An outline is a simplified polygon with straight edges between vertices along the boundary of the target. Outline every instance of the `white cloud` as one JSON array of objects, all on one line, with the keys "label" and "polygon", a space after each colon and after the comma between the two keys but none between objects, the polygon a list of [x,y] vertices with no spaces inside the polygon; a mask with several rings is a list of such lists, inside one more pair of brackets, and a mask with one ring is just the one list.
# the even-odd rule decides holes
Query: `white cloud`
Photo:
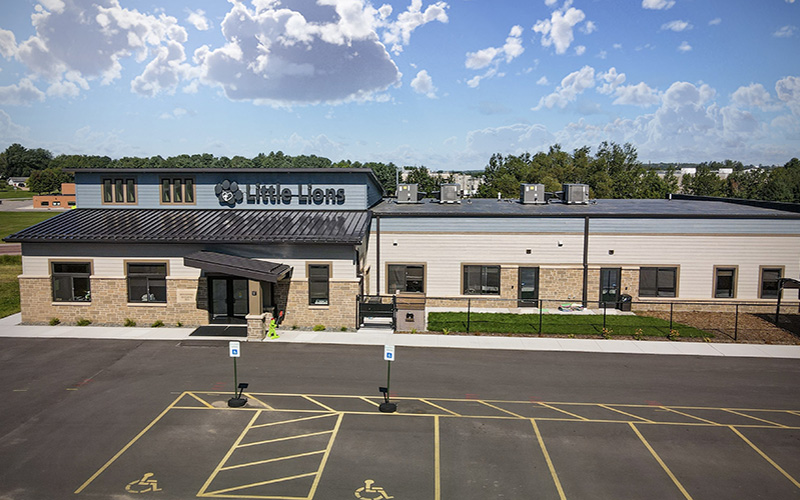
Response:
[{"label": "white cloud", "polygon": [[542,76],[536,83],[538,85],[544,86],[549,85],[549,82],[546,76]]},{"label": "white cloud", "polygon": [[0,104],[5,105],[25,105],[30,104],[35,101],[43,101],[46,94],[37,88],[30,79],[24,78],[17,84],[0,87]]},{"label": "white cloud", "polygon": [[433,84],[432,78],[429,75],[426,70],[421,70],[411,82],[411,86],[414,91],[418,93],[423,94],[430,98],[436,98],[436,88]]},{"label": "white cloud", "polygon": [[668,9],[675,5],[676,2],[673,0],[642,0],[642,7],[646,9],[659,10],[663,10]]},{"label": "white cloud", "polygon": [[9,59],[15,56],[17,49],[15,36],[13,32],[4,29],[0,29],[0,54],[5,58]]},{"label": "white cloud", "polygon": [[615,67],[611,67],[607,72],[597,74],[597,80],[604,82],[600,88],[597,91],[602,94],[610,94],[614,93],[618,86],[625,82],[627,76],[623,73],[618,73]]},{"label": "white cloud", "polygon": [[[411,4],[406,11],[399,14],[396,21],[386,24],[386,30],[383,37],[384,43],[391,44],[392,53],[398,54],[402,52],[403,46],[409,44],[411,33],[420,26],[435,21],[447,24],[448,18],[446,10],[449,6],[446,2],[440,1],[428,6],[423,12],[422,7],[422,0],[412,0]],[[322,0],[326,3],[337,3],[345,7],[352,14],[362,8],[368,11],[373,8],[363,8],[363,0]],[[387,8],[380,12],[381,19],[386,19]],[[391,12],[391,8],[387,11]]]},{"label": "white cloud", "polygon": [[692,46],[686,41],[683,41],[679,46],[677,50],[678,50],[682,52],[688,52],[692,50]]},{"label": "white cloud", "polygon": [[189,65],[183,63],[186,59],[183,46],[176,42],[169,42],[164,46],[158,47],[155,58],[147,65],[143,73],[135,78],[131,83],[131,90],[141,95],[152,97],[163,91],[173,93],[184,75],[192,73]]},{"label": "white cloud", "polygon": [[780,28],[773,33],[773,37],[784,38],[788,38],[794,36],[794,35],[798,28],[792,25],[787,25]]},{"label": "white cloud", "polygon": [[662,101],[656,90],[651,88],[643,82],[638,83],[640,84],[623,86],[618,87],[615,91],[616,98],[613,102],[614,105],[630,105],[642,107],[647,107],[658,104]]},{"label": "white cloud", "polygon": [[537,111],[544,107],[551,109],[555,107],[564,108],[571,102],[575,101],[578,95],[582,94],[588,88],[594,87],[595,83],[595,69],[587,65],[581,69],[566,76],[561,82],[554,92],[541,98],[537,106],[532,110]]},{"label": "white cloud", "polygon": [[581,29],[579,30],[585,34],[590,34],[597,30],[597,26],[596,25],[593,21],[587,21]]},{"label": "white cloud", "polygon": [[193,11],[189,10],[189,14],[186,21],[193,25],[197,30],[202,31],[210,30],[211,26],[209,20],[207,19],[203,10],[199,9],[197,11]]},{"label": "white cloud", "polygon": [[518,154],[529,151],[544,150],[554,143],[555,137],[542,125],[515,124],[515,125],[469,131],[466,140],[468,153],[473,153],[477,156],[483,156],[484,160],[492,154],[499,152],[506,154]]},{"label": "white cloud", "polygon": [[503,47],[490,47],[474,52],[467,53],[465,64],[466,68],[476,70],[489,67],[491,68],[482,75],[476,76],[467,81],[468,86],[475,88],[479,85],[481,80],[502,74],[498,72],[499,65],[503,61],[510,63],[514,59],[520,56],[524,51],[522,44],[523,27],[516,25],[511,28]]},{"label": "white cloud", "polygon": [[0,137],[2,137],[4,141],[10,144],[14,142],[20,142],[27,136],[29,129],[14,123],[12,119],[4,110],[0,109]]},{"label": "white cloud", "polygon": [[579,56],[584,54],[586,50],[586,47],[582,45],[580,45],[575,47],[575,54]]},{"label": "white cloud", "polygon": [[757,107],[766,110],[775,110],[775,105],[768,91],[759,83],[752,83],[748,86],[743,86],[739,88],[733,93],[731,98],[732,104],[738,107]]},{"label": "white cloud", "polygon": [[573,27],[584,20],[586,16],[582,10],[571,7],[571,1],[567,1],[562,8],[553,12],[550,19],[540,20],[533,26],[533,30],[542,35],[541,42],[542,46],[546,47],[555,46],[556,54],[564,54],[574,39],[573,31]]},{"label": "white cloud", "polygon": [[669,22],[662,25],[661,28],[662,31],[669,30],[676,32],[680,32],[694,28],[689,22],[681,20],[674,20]]},{"label": "white cloud", "polygon": [[186,109],[178,107],[169,112],[162,113],[159,118],[164,120],[173,119],[177,119],[187,115],[189,113]]},{"label": "white cloud", "polygon": [[783,101],[790,109],[795,116],[800,116],[800,77],[794,76],[788,76],[777,81],[775,86],[777,94],[779,100]]},{"label": "white cloud", "polygon": [[721,18],[717,17],[708,22],[709,27],[710,26],[713,26],[721,24],[722,20]]}]

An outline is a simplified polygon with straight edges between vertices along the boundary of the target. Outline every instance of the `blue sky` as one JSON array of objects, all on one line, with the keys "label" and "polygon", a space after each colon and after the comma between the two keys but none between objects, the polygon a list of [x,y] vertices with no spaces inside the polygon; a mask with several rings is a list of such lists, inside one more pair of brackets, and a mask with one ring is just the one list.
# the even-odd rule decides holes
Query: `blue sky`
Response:
[{"label": "blue sky", "polygon": [[756,164],[783,164],[800,153],[800,0],[408,0],[371,3],[366,0],[170,0],[12,0],[0,5],[0,149],[16,142],[62,154],[96,154],[114,157],[208,153],[228,157],[280,150],[289,155],[314,154],[337,160],[394,162],[399,165],[423,165],[433,170],[482,170],[491,155],[541,151],[558,142],[566,150],[607,141],[632,142],[644,162],[694,162],[730,159]]}]

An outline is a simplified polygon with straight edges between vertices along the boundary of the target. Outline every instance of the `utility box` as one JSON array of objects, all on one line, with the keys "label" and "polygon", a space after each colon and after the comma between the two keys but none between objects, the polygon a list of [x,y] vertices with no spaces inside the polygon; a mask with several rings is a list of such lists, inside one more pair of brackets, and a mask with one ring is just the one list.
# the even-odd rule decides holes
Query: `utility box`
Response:
[{"label": "utility box", "polygon": [[440,203],[460,203],[460,193],[459,195],[460,188],[460,184],[442,184],[440,187]]},{"label": "utility box", "polygon": [[588,204],[589,200],[589,186],[585,184],[562,184],[563,194],[563,201],[567,204]]},{"label": "utility box", "polygon": [[418,184],[399,184],[397,191],[397,203],[418,203]]},{"label": "utility box", "polygon": [[521,184],[521,191],[520,200],[522,204],[546,204],[545,185],[543,184]]}]

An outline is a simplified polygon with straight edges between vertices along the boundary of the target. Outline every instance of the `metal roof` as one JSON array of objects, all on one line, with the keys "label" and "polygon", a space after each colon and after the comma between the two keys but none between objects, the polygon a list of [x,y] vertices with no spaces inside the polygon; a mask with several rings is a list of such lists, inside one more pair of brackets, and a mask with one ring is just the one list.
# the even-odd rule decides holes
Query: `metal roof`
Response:
[{"label": "metal roof", "polygon": [[290,272],[292,268],[288,265],[219,253],[215,252],[199,251],[184,257],[184,265],[201,269],[207,272],[220,273],[262,281],[276,283]]},{"label": "metal roof", "polygon": [[237,243],[360,244],[364,240],[370,221],[370,213],[366,211],[253,210],[131,209],[77,209],[66,212],[11,235],[4,240],[10,242],[98,242],[137,243],[211,243],[222,242]]},{"label": "metal roof", "polygon": [[799,219],[800,215],[795,204],[781,204],[759,206],[728,201],[704,199],[605,199],[592,200],[589,204],[567,204],[559,202],[544,204],[522,204],[518,199],[463,199],[460,204],[440,204],[438,200],[425,199],[418,203],[398,203],[394,200],[386,200],[371,209],[374,215],[382,217],[573,217],[608,218],[719,218],[742,219],[746,218],[781,219]]}]

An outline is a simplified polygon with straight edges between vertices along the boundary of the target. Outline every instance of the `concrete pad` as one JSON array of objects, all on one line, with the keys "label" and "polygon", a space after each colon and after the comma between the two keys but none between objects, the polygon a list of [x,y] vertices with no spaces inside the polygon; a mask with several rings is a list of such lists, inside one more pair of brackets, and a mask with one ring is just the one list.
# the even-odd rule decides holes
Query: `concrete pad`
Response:
[{"label": "concrete pad", "polygon": [[738,344],[714,344],[711,346],[723,356],[750,357],[766,357],[783,358],[800,359],[800,346],[776,345]]},{"label": "concrete pad", "polygon": [[606,342],[598,342],[598,346],[603,352],[614,353],[628,353],[641,354],[644,352],[639,345],[640,341],[616,340],[610,340]]}]

